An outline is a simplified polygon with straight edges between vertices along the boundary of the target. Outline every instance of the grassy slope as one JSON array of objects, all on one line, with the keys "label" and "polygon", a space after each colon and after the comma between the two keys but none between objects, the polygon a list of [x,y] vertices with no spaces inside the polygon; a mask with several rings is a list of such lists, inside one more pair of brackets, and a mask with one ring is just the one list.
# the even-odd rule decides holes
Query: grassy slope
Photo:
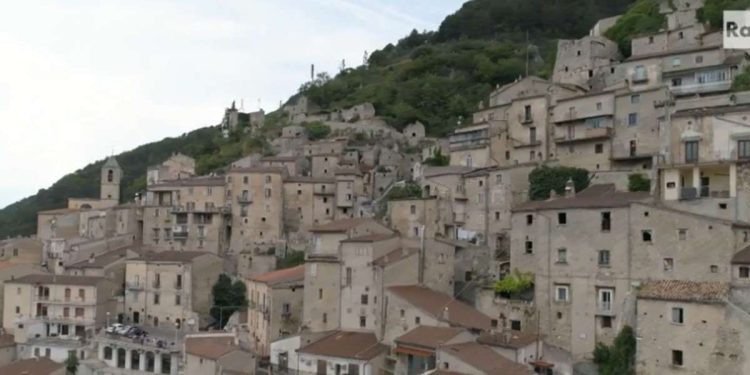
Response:
[{"label": "grassy slope", "polygon": [[[526,42],[527,33],[533,45],[532,56],[538,56],[530,66],[532,73],[543,75],[550,69],[554,59],[556,38],[574,38],[584,34],[597,19],[620,13],[631,0],[472,0],[463,5],[461,9],[444,20],[438,31],[426,33],[415,32],[399,41],[371,54],[369,67],[346,70],[335,77],[302,86],[303,91],[326,108],[341,108],[365,101],[373,102],[379,112],[395,126],[400,127],[414,120],[421,120],[432,135],[445,135],[456,126],[459,118],[466,118],[495,85],[507,83],[525,72]],[[222,167],[232,160],[253,151],[265,151],[263,141],[235,134],[228,140],[222,140],[217,127],[205,127],[180,136],[144,145],[116,156],[124,170],[122,198],[126,201],[145,186],[145,173],[147,166],[161,162],[174,152],[181,152],[196,158],[200,174]],[[98,196],[100,160],[65,176],[50,187],[0,210],[0,238],[10,235],[35,233],[36,211],[64,207],[68,197],[94,197]],[[279,113],[270,115],[270,127],[282,124]]]}]

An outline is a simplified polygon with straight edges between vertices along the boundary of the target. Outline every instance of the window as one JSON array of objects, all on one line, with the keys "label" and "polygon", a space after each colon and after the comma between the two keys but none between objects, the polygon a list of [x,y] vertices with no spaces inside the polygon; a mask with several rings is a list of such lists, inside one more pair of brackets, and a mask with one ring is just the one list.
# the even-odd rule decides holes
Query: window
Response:
[{"label": "window", "polygon": [[494,177],[496,177],[495,182],[497,184],[501,184],[502,182],[502,174],[498,174]]},{"label": "window", "polygon": [[695,58],[695,63],[698,64],[702,63],[703,61],[703,56],[701,55],[697,55]]},{"label": "window", "polygon": [[673,269],[673,258],[664,258],[663,261],[663,270],[666,271],[672,271]]},{"label": "window", "polygon": [[495,220],[498,221],[500,220],[500,212],[496,211],[494,214],[495,216]]},{"label": "window", "polygon": [[643,230],[641,231],[642,237],[642,241],[644,242],[651,243],[652,241],[652,234],[651,230]]},{"label": "window", "polygon": [[596,105],[596,110],[601,110],[602,108],[602,104],[601,102],[597,102]]},{"label": "window", "polygon": [[738,158],[747,159],[745,158],[750,158],[750,140],[739,140],[738,143],[738,153],[737,151]]},{"label": "window", "polygon": [[266,198],[268,198],[272,197],[272,189],[268,188],[267,187],[264,191],[266,192],[264,194]]},{"label": "window", "polygon": [[697,162],[699,157],[699,146],[698,141],[685,141],[685,161],[689,163],[690,162]]},{"label": "window", "polygon": [[682,79],[680,78],[673,78],[672,81],[672,86],[681,86],[682,84]]},{"label": "window", "polygon": [[521,331],[521,321],[519,320],[511,320],[510,322],[511,326],[511,330],[517,331]]},{"label": "window", "polygon": [[322,317],[322,321],[323,323],[327,323],[327,313],[323,313]]},{"label": "window", "polygon": [[412,215],[416,214],[416,205],[411,205],[410,208],[410,212]]},{"label": "window", "polygon": [[180,294],[176,294],[175,297],[175,304],[176,306],[180,306],[181,304],[181,296]]},{"label": "window", "polygon": [[529,214],[530,215],[526,215],[526,221],[527,225],[532,225],[533,223],[533,215]]},{"label": "window", "polygon": [[672,365],[675,366],[682,366],[683,364],[683,351],[679,350],[672,350]]},{"label": "window", "polygon": [[361,294],[361,304],[364,305],[368,305],[368,296],[367,294],[363,294],[362,296]]},{"label": "window", "polygon": [[563,225],[567,224],[567,216],[565,212],[559,212],[558,215],[558,224]]},{"label": "window", "polygon": [[684,322],[684,309],[680,307],[673,307],[672,310],[672,315],[671,319],[672,323],[679,324],[683,324]]},{"label": "window", "polygon": [[417,324],[417,325],[421,323],[421,318],[418,316],[416,316],[415,319],[415,324]]},{"label": "window", "polygon": [[347,374],[350,375],[359,375],[360,373],[359,368],[360,370],[359,364],[357,364],[349,363],[348,366]]},{"label": "window", "polygon": [[[739,278],[750,278],[750,267],[748,266],[743,266],[739,267]],[[18,308],[17,311],[18,313]]]},{"label": "window", "polygon": [[638,94],[633,94],[632,96],[631,94],[630,100],[631,104],[636,104],[640,103],[640,95]]},{"label": "window", "polygon": [[529,130],[529,140],[530,144],[532,144],[536,143],[536,128],[534,127],[530,127]]},{"label": "window", "polygon": [[272,176],[269,175],[265,176],[265,183],[271,183],[271,177]]},{"label": "window", "polygon": [[638,122],[638,114],[636,113],[629,113],[628,118],[628,125],[631,126],[636,126]]},{"label": "window", "polygon": [[595,144],[595,154],[602,154],[603,152],[603,144],[599,143],[601,144]]},{"label": "window", "polygon": [[346,270],[346,284],[344,285],[348,286],[351,285],[352,281],[352,272],[353,272],[351,267],[347,267]]},{"label": "window", "polygon": [[678,57],[676,57],[672,59],[672,63],[673,67],[676,67],[681,65],[681,59]]},{"label": "window", "polygon": [[710,272],[713,273],[718,273],[719,269],[718,265],[711,265],[710,268]]},{"label": "window", "polygon": [[648,42],[649,44],[653,44],[654,42],[654,38],[653,36],[649,36],[648,38]]},{"label": "window", "polygon": [[555,288],[555,301],[560,302],[568,302],[569,300],[569,286],[567,285],[557,285]]},{"label": "window", "polygon": [[525,253],[528,254],[532,254],[533,252],[533,242],[528,240],[525,243]]},{"label": "window", "polygon": [[608,312],[612,311],[612,307],[614,290],[609,288],[603,288],[598,290],[598,307],[600,311],[604,312]]},{"label": "window", "polygon": [[608,250],[599,250],[598,253],[598,265],[601,267],[609,267],[610,265],[610,251]]},{"label": "window", "polygon": [[601,328],[612,328],[612,317],[610,316],[601,316],[601,325],[600,323]]},{"label": "window", "polygon": [[405,317],[405,311],[404,309],[400,309],[400,317],[403,318]]},{"label": "window", "polygon": [[648,80],[645,66],[641,65],[639,65],[634,68],[634,72],[633,81],[636,82],[643,82]]},{"label": "window", "polygon": [[248,184],[249,180],[249,177],[247,176],[243,176],[243,184]]},{"label": "window", "polygon": [[524,108],[524,122],[528,122],[532,120],[532,118],[531,105],[525,105]]},{"label": "window", "polygon": [[686,240],[687,230],[688,229],[678,229],[678,236],[679,240]]},{"label": "window", "polygon": [[323,289],[319,289],[319,294],[318,292],[319,298],[319,299],[323,299]]},{"label": "window", "polygon": [[564,248],[559,248],[557,251],[557,263],[563,264],[567,264],[567,250]]},{"label": "window", "polygon": [[84,308],[75,308],[75,317],[80,318],[84,316]]},{"label": "window", "polygon": [[79,289],[78,292],[78,296],[80,300],[85,300],[85,290],[83,289]]},{"label": "window", "polygon": [[153,296],[153,303],[154,305],[158,305],[160,301],[160,295],[157,293],[156,292]]},{"label": "window", "polygon": [[360,316],[359,326],[362,328],[365,328],[366,326],[366,317],[364,316]]},{"label": "window", "polygon": [[611,229],[611,213],[609,212],[601,212],[601,231],[604,232],[609,232]]}]

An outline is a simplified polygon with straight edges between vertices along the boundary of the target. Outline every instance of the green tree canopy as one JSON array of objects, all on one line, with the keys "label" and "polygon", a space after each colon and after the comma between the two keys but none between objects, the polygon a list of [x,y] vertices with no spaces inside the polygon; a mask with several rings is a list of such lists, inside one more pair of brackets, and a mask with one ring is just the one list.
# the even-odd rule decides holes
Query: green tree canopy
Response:
[{"label": "green tree canopy", "polygon": [[236,311],[241,309],[247,307],[246,285],[240,280],[233,281],[228,275],[222,274],[212,288],[213,300],[213,305],[210,311],[211,316],[217,321],[219,328],[223,328],[232,314]]},{"label": "green tree canopy", "polygon": [[630,326],[624,326],[615,339],[612,345],[608,346],[602,343],[597,343],[594,352],[594,362],[599,366],[599,375],[631,375],[635,374],[634,367],[636,348],[636,341],[633,330]]},{"label": "green tree canopy", "polygon": [[529,194],[531,200],[542,200],[550,198],[550,191],[554,190],[558,194],[563,194],[568,180],[572,179],[576,191],[581,191],[589,185],[588,171],[580,168],[559,166],[551,167],[544,165],[534,169],[529,175],[530,190]]},{"label": "green tree canopy", "polygon": [[629,191],[634,192],[649,192],[651,187],[651,180],[642,174],[638,173],[628,175],[628,187]]}]

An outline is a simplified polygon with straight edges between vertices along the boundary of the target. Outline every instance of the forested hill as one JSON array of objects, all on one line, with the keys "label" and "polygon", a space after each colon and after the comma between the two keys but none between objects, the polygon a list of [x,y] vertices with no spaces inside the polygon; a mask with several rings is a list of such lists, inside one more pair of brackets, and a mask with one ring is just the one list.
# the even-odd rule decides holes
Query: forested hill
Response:
[{"label": "forested hill", "polygon": [[[397,127],[419,119],[432,135],[444,135],[455,127],[460,118],[468,118],[478,102],[487,95],[494,86],[509,82],[526,72],[527,38],[529,39],[530,73],[546,76],[554,63],[556,40],[560,38],[577,38],[585,34],[598,19],[622,13],[633,0],[471,0],[442,22],[438,30],[429,32],[414,32],[402,39],[370,54],[368,65],[339,72],[333,77],[322,75],[314,81],[302,85],[300,90],[323,108],[340,108],[367,101],[374,103],[378,112]],[[250,152],[268,152],[267,142],[261,137],[250,137],[237,133],[225,141],[216,126],[202,128],[187,134],[144,145],[116,156],[124,170],[122,198],[126,201],[132,199],[134,193],[144,188],[146,166],[162,161],[177,150],[197,159],[199,173],[206,173]],[[65,207],[68,197],[98,197],[99,171],[102,161],[98,161],[65,176],[50,187],[0,210],[0,238],[12,235],[27,235],[36,232],[36,211]],[[280,113],[267,115],[267,132],[285,124]],[[222,109],[217,108],[217,117]]]}]

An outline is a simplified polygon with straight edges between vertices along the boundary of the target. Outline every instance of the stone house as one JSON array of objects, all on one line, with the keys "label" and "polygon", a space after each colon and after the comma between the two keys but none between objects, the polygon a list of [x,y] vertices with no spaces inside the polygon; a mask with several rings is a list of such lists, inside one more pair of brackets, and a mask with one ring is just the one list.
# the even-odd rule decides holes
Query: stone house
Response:
[{"label": "stone house", "polygon": [[578,96],[558,100],[553,110],[554,132],[557,158],[561,165],[580,167],[592,171],[593,170],[610,170],[611,138],[614,132],[614,118],[615,112],[614,93],[610,91]]},{"label": "stone house", "polygon": [[305,265],[300,265],[292,268],[273,271],[248,278],[246,281],[249,304],[247,312],[247,319],[248,333],[255,353],[262,357],[268,357],[270,353],[270,342],[289,335],[298,331],[302,318],[303,286],[304,288]]},{"label": "stone house", "polygon": [[392,199],[388,200],[387,205],[388,221],[391,228],[398,232],[403,236],[407,238],[417,239],[422,238],[446,237],[454,232],[452,226],[448,223],[452,221],[452,212],[449,202],[433,196],[433,197],[398,199]]},{"label": "stone house", "polygon": [[317,178],[333,178],[335,171],[339,166],[340,154],[320,154],[311,156],[311,173],[312,177]]},{"label": "stone house", "polygon": [[580,39],[572,40],[559,40],[553,75],[553,81],[557,83],[569,84],[587,88],[592,88],[591,79],[603,73],[608,73],[612,65],[620,59],[619,49],[616,43],[602,36],[586,36]]},{"label": "stone house", "polygon": [[335,199],[337,191],[335,179],[291,176],[284,179],[284,224],[286,232],[306,232],[315,226],[325,224],[334,220],[336,204]]},{"label": "stone house", "polygon": [[436,359],[438,371],[445,372],[468,374],[525,375],[530,375],[534,374],[531,368],[514,362],[497,353],[487,346],[474,342],[466,342],[440,346],[437,351],[437,357]]},{"label": "stone house", "polygon": [[149,166],[147,169],[147,186],[160,183],[164,181],[183,179],[193,177],[195,174],[195,159],[180,153],[175,153],[162,163],[157,165]]},{"label": "stone house", "polygon": [[336,220],[355,217],[356,213],[359,209],[357,202],[357,197],[363,196],[363,183],[362,174],[357,168],[336,168],[334,172],[336,183],[336,207],[335,216]]},{"label": "stone house", "polygon": [[231,201],[232,226],[228,229],[230,240],[229,248],[231,252],[237,253],[247,250],[253,250],[257,247],[264,248],[275,247],[284,241],[285,235],[283,230],[284,202],[284,194],[283,181],[287,174],[286,168],[280,167],[251,167],[230,169],[227,179],[227,195]]},{"label": "stone house", "polygon": [[187,336],[184,341],[184,375],[253,375],[256,369],[255,356],[251,353],[241,349],[237,344],[234,335],[230,333],[206,334],[192,334]]},{"label": "stone house", "polygon": [[165,181],[149,186],[145,203],[142,208],[143,232],[143,244],[169,250],[192,250],[207,251],[217,254],[223,254],[228,244],[226,228],[228,222],[229,206],[225,177],[204,176],[191,178]]},{"label": "stone house", "polygon": [[393,351],[397,359],[394,372],[398,374],[419,374],[436,369],[436,352],[440,346],[457,343],[470,342],[474,340],[475,336],[463,329],[454,327],[444,327],[424,326],[420,325],[410,331],[395,339]]},{"label": "stone house", "polygon": [[476,333],[485,330],[489,330],[496,327],[497,322],[468,305],[455,299],[450,295],[438,292],[423,286],[415,285],[396,285],[386,288],[386,323],[382,342],[389,345],[393,344],[395,339],[418,326],[423,325],[443,327],[460,327]]},{"label": "stone house", "polygon": [[25,358],[45,356],[55,361],[61,362],[67,359],[69,351],[75,351],[79,358],[84,358],[86,345],[97,329],[105,325],[106,312],[117,310],[114,297],[115,287],[110,280],[100,277],[76,276],[41,274],[32,274],[12,280],[7,280],[4,285],[3,327],[8,333],[13,334],[18,345],[18,358]]},{"label": "stone house", "polygon": [[411,146],[416,146],[425,138],[426,134],[424,125],[421,122],[417,121],[408,125],[403,129],[402,133],[406,139],[407,143]]},{"label": "stone house", "polygon": [[374,333],[342,331],[335,331],[330,334],[318,340],[299,348],[298,353],[299,358],[297,364],[289,363],[289,368],[304,373],[328,374],[332,375],[345,373],[350,374],[362,374],[366,375],[378,373],[383,368],[388,347],[379,343]]},{"label": "stone house", "polygon": [[644,170],[650,169],[653,164],[652,158],[659,153],[660,149],[659,125],[665,113],[664,103],[669,95],[665,87],[656,87],[637,89],[628,87],[615,90],[614,107],[615,107],[613,136],[611,138],[611,160],[613,169]]},{"label": "stone house", "polygon": [[283,167],[287,168],[287,176],[304,176],[308,171],[309,167],[306,160],[303,156],[293,156],[265,156],[260,158],[259,165],[263,167]]},{"label": "stone house", "polygon": [[371,219],[356,218],[336,221],[314,227],[311,231],[314,235],[313,247],[307,254],[305,266],[305,282],[303,308],[303,327],[312,332],[317,332],[335,329],[339,328],[341,313],[339,304],[343,274],[341,260],[341,241],[351,238],[373,234],[388,234],[393,232],[378,222]]},{"label": "stone house", "polygon": [[138,258],[126,261],[126,289],[124,302],[127,309],[125,313],[127,322],[144,326],[174,328],[184,332],[197,329],[202,326],[200,318],[208,315],[212,303],[211,292],[223,269],[222,259],[212,253],[184,251],[165,251],[161,252],[147,252]]},{"label": "stone house", "polygon": [[739,326],[733,326],[727,304],[730,297],[729,283],[717,282],[669,281],[655,280],[643,283],[637,294],[637,337],[641,338],[638,343],[636,357],[636,372],[641,373],[679,374],[728,373],[745,373],[749,366],[746,359],[749,341],[746,332],[741,332]]}]

